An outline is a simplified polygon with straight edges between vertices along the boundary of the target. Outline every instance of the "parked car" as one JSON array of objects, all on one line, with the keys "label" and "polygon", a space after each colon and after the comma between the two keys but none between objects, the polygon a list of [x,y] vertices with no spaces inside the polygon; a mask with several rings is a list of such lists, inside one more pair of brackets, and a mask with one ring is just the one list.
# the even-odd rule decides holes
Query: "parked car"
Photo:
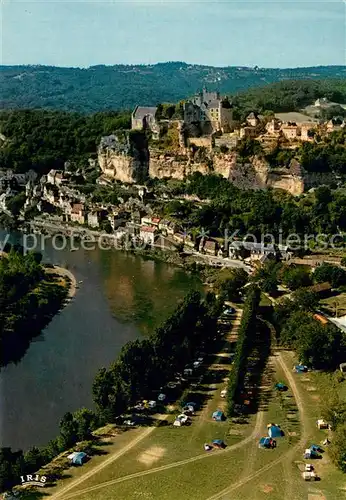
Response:
[{"label": "parked car", "polygon": [[124,425],[131,426],[135,426],[135,421],[130,419],[128,419],[124,421]]}]

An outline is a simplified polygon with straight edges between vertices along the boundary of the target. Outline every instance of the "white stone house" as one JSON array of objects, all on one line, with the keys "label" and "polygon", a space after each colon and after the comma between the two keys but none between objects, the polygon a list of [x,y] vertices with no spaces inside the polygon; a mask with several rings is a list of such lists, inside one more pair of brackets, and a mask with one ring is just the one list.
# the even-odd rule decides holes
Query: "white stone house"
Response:
[{"label": "white stone house", "polygon": [[154,244],[155,236],[157,232],[157,230],[155,227],[149,226],[144,226],[140,228],[140,238],[145,242],[149,244]]}]

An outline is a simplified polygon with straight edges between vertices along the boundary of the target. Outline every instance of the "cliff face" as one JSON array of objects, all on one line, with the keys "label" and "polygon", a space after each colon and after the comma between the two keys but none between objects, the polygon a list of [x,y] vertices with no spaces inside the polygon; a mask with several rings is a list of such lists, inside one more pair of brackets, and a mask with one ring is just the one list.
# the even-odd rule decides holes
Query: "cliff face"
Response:
[{"label": "cliff face", "polygon": [[222,154],[210,153],[209,157],[202,161],[188,155],[172,156],[151,152],[149,172],[150,177],[183,179],[188,175],[199,172],[205,175],[211,173],[215,173],[221,175],[241,189],[264,189],[269,187],[285,190],[296,196],[304,192],[304,183],[301,170],[299,164],[294,163],[286,169],[276,170],[271,170],[269,164],[265,161],[257,157],[251,158],[251,162],[245,163],[241,163],[236,153]]},{"label": "cliff face", "polygon": [[149,152],[147,142],[145,136],[140,133],[132,133],[122,133],[118,135],[113,135],[102,138],[98,150],[98,163],[103,174],[110,179],[118,180],[127,183],[142,182],[148,177],[149,171]]},{"label": "cliff face", "polygon": [[153,149],[149,150],[144,135],[127,134],[119,136],[109,136],[102,139],[98,152],[98,162],[103,175],[109,178],[128,183],[141,182],[149,176],[153,178],[170,178],[181,180],[195,172],[199,172],[204,175],[215,173],[223,176],[240,189],[264,189],[268,187],[285,190],[296,196],[302,194],[304,190],[304,176],[299,163],[293,160],[288,168],[272,170],[266,161],[255,156],[247,163],[240,162],[237,153],[216,153],[205,148],[201,148],[194,151],[181,147],[180,152],[165,154],[161,151]]},{"label": "cliff face", "polygon": [[165,155],[151,150],[150,159],[149,176],[153,178],[170,178],[182,180],[187,176],[192,174],[195,172],[199,172],[205,175],[213,172],[207,161],[194,160],[186,154],[182,155]]}]

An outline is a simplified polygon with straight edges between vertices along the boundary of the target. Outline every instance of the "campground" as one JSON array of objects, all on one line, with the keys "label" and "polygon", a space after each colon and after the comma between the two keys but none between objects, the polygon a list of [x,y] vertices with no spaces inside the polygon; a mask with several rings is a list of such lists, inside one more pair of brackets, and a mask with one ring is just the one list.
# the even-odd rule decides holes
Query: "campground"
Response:
[{"label": "campground", "polygon": [[[177,428],[172,426],[177,410],[159,417],[165,425],[128,430],[103,445],[108,454],[96,456],[81,468],[71,468],[71,476],[57,483],[56,487],[45,490],[54,499],[80,498],[84,500],[138,499],[187,500],[260,500],[265,498],[295,500],[333,500],[346,498],[344,475],[332,465],[326,447],[322,459],[314,461],[316,471],[321,478],[319,482],[304,482],[301,476],[304,449],[314,443],[321,444],[329,431],[319,431],[315,423],[320,416],[320,404],[329,382],[325,374],[310,372],[299,374],[291,372],[295,361],[293,352],[277,351],[271,353],[262,375],[257,410],[241,421],[227,420],[223,422],[214,422],[211,417],[215,410],[225,408],[225,400],[220,396],[228,373],[232,368],[228,352],[234,348],[241,313],[238,309],[235,317],[220,349],[203,366],[203,378],[198,386],[190,389],[185,395],[185,401],[198,401],[198,409],[191,419],[191,425]],[[259,439],[267,433],[266,425],[271,422],[279,424],[286,435],[277,439],[277,447],[273,449],[258,449]],[[223,439],[227,445],[225,450],[204,451],[203,444],[210,442],[214,439]],[[278,392],[274,387],[279,380],[287,385],[288,391]],[[342,396],[346,397],[346,380],[339,387]]]}]

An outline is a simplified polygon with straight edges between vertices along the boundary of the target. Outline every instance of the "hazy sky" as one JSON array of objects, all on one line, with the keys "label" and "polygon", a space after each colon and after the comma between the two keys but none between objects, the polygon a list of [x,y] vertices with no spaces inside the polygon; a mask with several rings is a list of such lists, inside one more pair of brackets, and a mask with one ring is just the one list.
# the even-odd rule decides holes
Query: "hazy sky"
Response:
[{"label": "hazy sky", "polygon": [[166,61],[180,61],[219,66],[234,65],[270,67],[290,67],[346,63],[346,4],[344,0],[299,0],[253,1],[188,0],[125,1],[49,0],[1,0],[1,64],[42,64],[85,67],[97,64],[140,63],[152,63]]}]

